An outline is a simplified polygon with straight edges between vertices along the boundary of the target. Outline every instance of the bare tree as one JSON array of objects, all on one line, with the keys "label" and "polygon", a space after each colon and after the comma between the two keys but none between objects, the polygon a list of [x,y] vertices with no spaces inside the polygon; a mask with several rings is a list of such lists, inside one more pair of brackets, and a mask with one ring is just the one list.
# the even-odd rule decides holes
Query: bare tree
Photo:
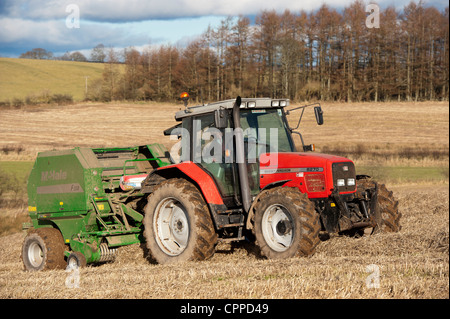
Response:
[{"label": "bare tree", "polygon": [[90,60],[94,62],[98,62],[102,63],[104,62],[106,58],[105,47],[103,44],[98,44],[92,51],[91,53]]},{"label": "bare tree", "polygon": [[74,52],[70,55],[70,59],[71,61],[80,62],[86,62],[87,60],[86,58],[81,52],[77,51],[75,52]]},{"label": "bare tree", "polygon": [[53,57],[53,53],[42,48],[35,48],[30,51],[23,53],[19,56],[19,58],[32,59],[52,59]]},{"label": "bare tree", "polygon": [[292,12],[288,10],[280,14],[275,11],[263,11],[256,16],[254,25],[247,17],[230,17],[225,19],[216,27],[209,27],[200,38],[192,41],[183,49],[170,46],[161,46],[146,50],[142,54],[132,49],[125,50],[125,71],[122,76],[119,71],[117,54],[112,50],[108,51],[103,78],[103,94],[107,100],[116,98],[169,100],[177,98],[179,92],[187,91],[198,101],[232,98],[236,95],[259,97],[287,97],[294,100],[307,99],[361,101],[440,99],[449,100],[449,36],[448,7],[442,12],[421,2],[411,2],[401,10],[389,7],[380,12],[380,28],[368,28],[365,24],[367,16],[363,0],[355,0],[340,12],[324,4],[315,12]]},{"label": "bare tree", "polygon": [[119,70],[119,64],[118,66],[119,60],[118,55],[114,49],[115,48],[109,48],[107,55],[107,63],[105,63],[103,74],[103,86],[102,95],[101,99],[103,100],[112,101],[119,98],[118,91],[118,86],[120,73]]}]

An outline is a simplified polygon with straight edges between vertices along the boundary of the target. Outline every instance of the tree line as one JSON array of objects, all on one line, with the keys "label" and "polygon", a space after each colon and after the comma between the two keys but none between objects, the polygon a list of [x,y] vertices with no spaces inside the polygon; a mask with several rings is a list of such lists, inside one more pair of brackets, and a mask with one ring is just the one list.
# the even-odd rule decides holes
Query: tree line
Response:
[{"label": "tree line", "polygon": [[60,56],[55,56],[53,52],[47,50],[42,48],[34,48],[31,50],[24,53],[20,54],[19,58],[28,59],[51,60],[73,61],[78,62],[98,62],[103,63],[105,60],[105,47],[103,44],[99,44],[91,50],[91,54],[88,59],[85,55],[78,51],[72,52],[67,52]]},{"label": "tree line", "polygon": [[184,47],[169,45],[148,48],[140,52],[132,47],[126,49],[120,54],[112,48],[97,48],[98,60],[105,63],[103,78],[90,82],[88,98],[92,100],[174,100],[185,90],[198,102],[205,102],[233,98],[237,95],[253,97],[289,98],[293,100],[386,101],[449,100],[449,11],[447,6],[442,12],[434,7],[427,7],[422,3],[411,2],[401,10],[389,7],[379,11],[379,28],[370,28],[365,24],[369,14],[363,1],[357,0],[340,11],[325,5],[315,12],[265,11],[256,16],[253,24],[247,16],[225,18],[218,27],[210,27],[197,39],[190,42]]}]

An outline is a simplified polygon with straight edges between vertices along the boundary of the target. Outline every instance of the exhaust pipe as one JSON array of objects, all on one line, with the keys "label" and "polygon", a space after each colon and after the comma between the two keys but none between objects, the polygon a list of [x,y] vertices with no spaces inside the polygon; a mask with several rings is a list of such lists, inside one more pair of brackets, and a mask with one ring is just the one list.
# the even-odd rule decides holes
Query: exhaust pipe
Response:
[{"label": "exhaust pipe", "polygon": [[233,119],[235,132],[236,150],[236,160],[238,165],[238,169],[242,203],[245,211],[248,213],[251,205],[251,195],[249,183],[248,178],[248,171],[246,162],[245,157],[245,153],[243,131],[240,124],[240,112],[241,98],[242,97],[238,96],[233,107]]}]

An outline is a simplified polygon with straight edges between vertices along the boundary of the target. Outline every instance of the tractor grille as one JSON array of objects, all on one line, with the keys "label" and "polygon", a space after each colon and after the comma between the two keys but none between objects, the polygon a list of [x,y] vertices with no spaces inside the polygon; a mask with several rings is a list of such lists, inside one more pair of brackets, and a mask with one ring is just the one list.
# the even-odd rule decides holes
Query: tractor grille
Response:
[{"label": "tractor grille", "polygon": [[[354,164],[351,162],[341,162],[337,163],[333,163],[332,166],[333,182],[335,188],[336,186],[339,192],[350,192],[356,190],[356,173]],[[342,180],[345,181],[342,186]],[[341,184],[338,183],[339,179]]]}]

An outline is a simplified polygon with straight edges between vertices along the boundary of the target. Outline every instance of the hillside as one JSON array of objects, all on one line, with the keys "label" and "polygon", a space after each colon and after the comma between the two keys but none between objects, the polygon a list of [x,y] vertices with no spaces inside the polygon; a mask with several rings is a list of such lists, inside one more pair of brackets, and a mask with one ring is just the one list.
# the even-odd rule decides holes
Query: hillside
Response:
[{"label": "hillside", "polygon": [[0,101],[10,100],[15,98],[24,99],[29,95],[40,95],[47,90],[52,94],[68,94],[73,96],[74,101],[80,101],[84,99],[85,91],[85,77],[88,76],[88,82],[101,77],[103,70],[103,64],[99,63],[76,62],[68,61],[40,60],[9,58],[0,58]]}]

